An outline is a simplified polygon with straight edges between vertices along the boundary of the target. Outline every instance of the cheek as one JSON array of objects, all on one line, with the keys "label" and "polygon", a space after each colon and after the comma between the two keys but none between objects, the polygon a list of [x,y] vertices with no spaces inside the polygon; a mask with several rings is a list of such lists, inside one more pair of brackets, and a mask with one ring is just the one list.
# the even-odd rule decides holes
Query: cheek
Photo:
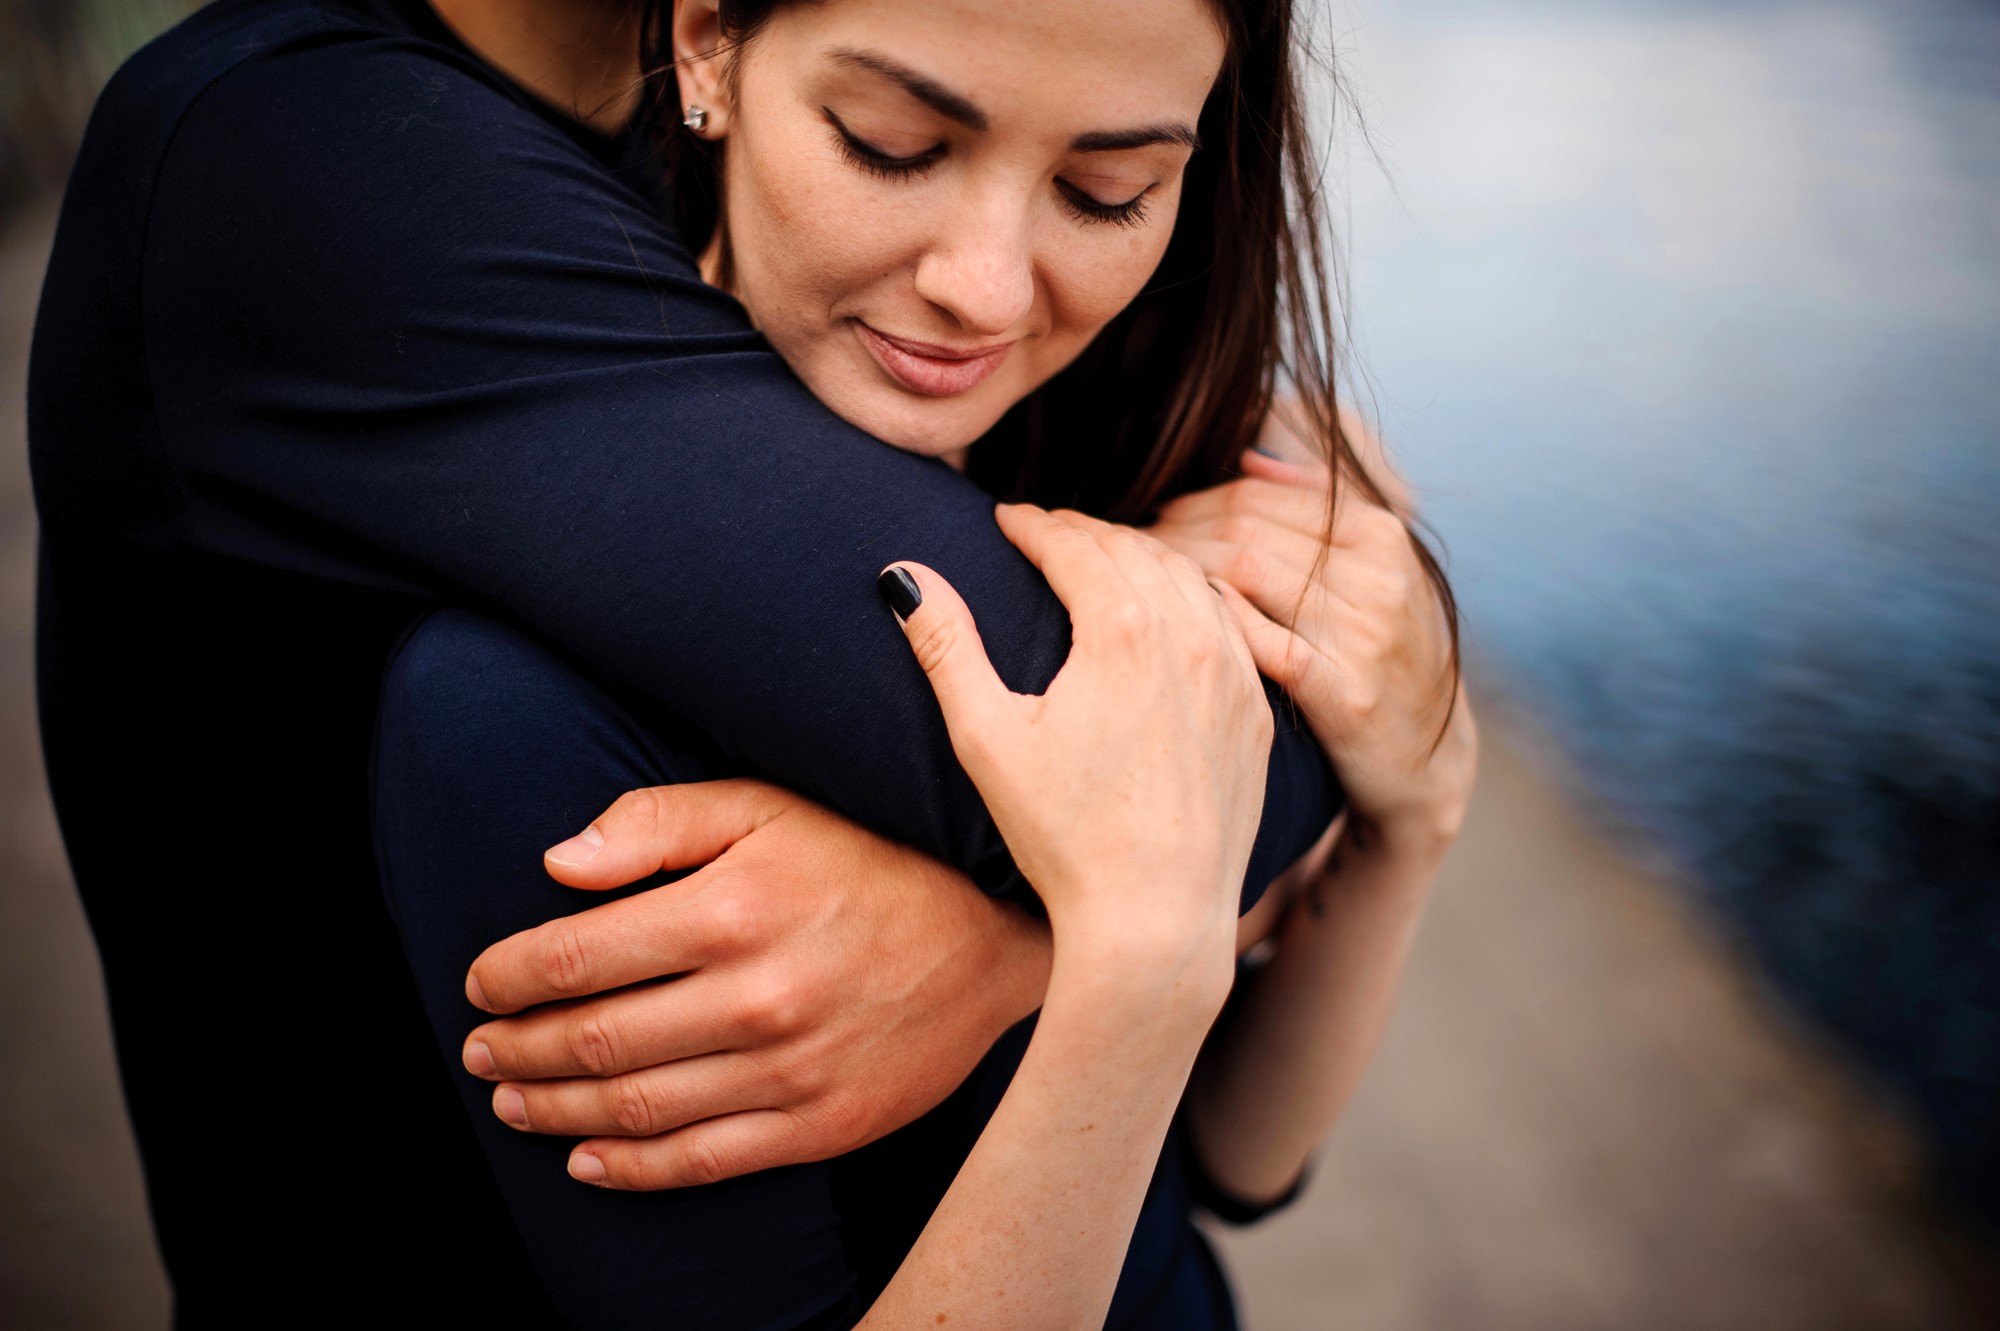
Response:
[{"label": "cheek", "polygon": [[898,233],[911,225],[911,209],[885,209],[868,181],[815,142],[765,154],[745,163],[740,194],[731,182],[731,241],[746,302],[775,343],[784,327],[806,324],[820,325],[845,302],[896,270],[908,241]]},{"label": "cheek", "polygon": [[1065,340],[1087,340],[1126,307],[1145,288],[1163,256],[1172,230],[1173,212],[1164,208],[1161,221],[1143,228],[1106,235],[1097,227],[1080,227],[1063,219],[1044,252],[1042,273],[1055,333]]}]

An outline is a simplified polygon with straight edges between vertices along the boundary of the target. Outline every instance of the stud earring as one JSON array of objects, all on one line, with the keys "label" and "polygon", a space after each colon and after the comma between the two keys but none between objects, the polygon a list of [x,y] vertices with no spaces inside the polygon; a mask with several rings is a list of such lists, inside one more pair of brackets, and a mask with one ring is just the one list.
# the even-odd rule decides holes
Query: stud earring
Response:
[{"label": "stud earring", "polygon": [[687,109],[683,119],[683,125],[698,133],[705,129],[709,114],[706,109],[691,105]]}]

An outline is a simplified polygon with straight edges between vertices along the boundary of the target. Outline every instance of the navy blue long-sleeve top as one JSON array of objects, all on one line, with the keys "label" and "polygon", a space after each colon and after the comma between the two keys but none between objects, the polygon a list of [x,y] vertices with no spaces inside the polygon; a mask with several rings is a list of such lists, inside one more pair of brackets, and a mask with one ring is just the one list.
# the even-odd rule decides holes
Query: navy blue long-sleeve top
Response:
[{"label": "navy blue long-sleeve top", "polygon": [[[403,1280],[439,1285],[438,1235],[465,1239],[444,1308],[517,1310],[535,1296],[428,1036],[374,884],[362,790],[381,667],[403,626],[437,603],[462,603],[517,626],[612,691],[693,725],[723,754],[966,870],[991,891],[1022,890],[988,814],[954,759],[931,692],[872,587],[875,571],[896,557],[933,565],[965,594],[1001,676],[1020,691],[1044,688],[1069,648],[1064,608],[993,524],[989,496],[942,464],[893,450],[837,419],[799,384],[730,298],[704,285],[672,228],[641,137],[601,138],[546,107],[470,55],[420,0],[221,0],[134,57],[101,96],[66,199],[35,330],[29,397],[31,459],[42,528],[38,661],[45,753],[67,846],[104,958],[123,1070],[164,1250],[189,1324],[262,1282],[335,1300]],[[1248,896],[1316,840],[1339,798],[1323,757],[1281,714]],[[364,1272],[341,1207],[372,1214]]]}]

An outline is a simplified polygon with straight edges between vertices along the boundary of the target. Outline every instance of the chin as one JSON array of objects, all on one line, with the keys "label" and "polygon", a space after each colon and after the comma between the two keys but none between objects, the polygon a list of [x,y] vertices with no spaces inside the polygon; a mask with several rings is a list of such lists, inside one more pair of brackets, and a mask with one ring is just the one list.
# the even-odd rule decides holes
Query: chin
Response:
[{"label": "chin", "polygon": [[1004,413],[1007,405],[978,407],[969,402],[950,399],[923,399],[895,390],[864,390],[856,392],[821,395],[822,401],[845,420],[899,450],[928,457],[942,457],[967,448],[990,429]]}]

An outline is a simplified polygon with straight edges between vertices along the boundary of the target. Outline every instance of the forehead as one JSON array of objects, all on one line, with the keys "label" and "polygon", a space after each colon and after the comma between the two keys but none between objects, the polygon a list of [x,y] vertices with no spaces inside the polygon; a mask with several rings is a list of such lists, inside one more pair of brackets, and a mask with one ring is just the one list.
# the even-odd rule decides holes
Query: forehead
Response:
[{"label": "forehead", "polygon": [[1172,115],[1193,123],[1220,68],[1226,42],[1208,0],[830,0],[782,9],[768,31],[794,60],[834,68],[833,50],[864,49],[888,57],[967,98],[988,115],[997,131],[1020,123],[1107,130]]}]

